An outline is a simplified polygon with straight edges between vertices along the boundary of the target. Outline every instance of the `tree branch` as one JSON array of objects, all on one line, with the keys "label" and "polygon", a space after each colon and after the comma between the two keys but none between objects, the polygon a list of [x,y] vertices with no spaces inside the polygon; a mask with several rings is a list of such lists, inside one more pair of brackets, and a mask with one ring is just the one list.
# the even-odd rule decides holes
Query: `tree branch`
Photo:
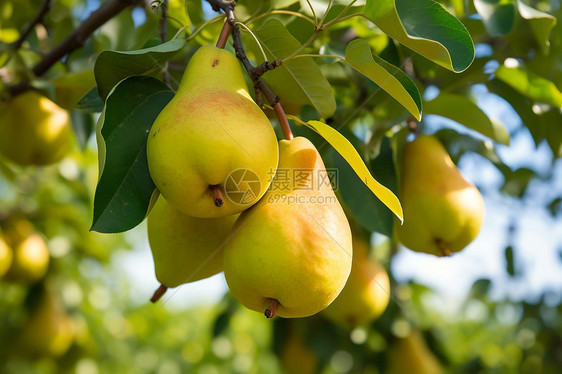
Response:
[{"label": "tree branch", "polygon": [[237,21],[234,14],[234,10],[237,0],[207,0],[211,6],[214,11],[218,12],[222,11],[226,14],[228,23],[232,25]]},{"label": "tree branch", "polygon": [[[162,43],[167,43],[167,29],[168,11],[168,7],[167,0],[162,0],[160,5],[162,12],[162,17],[160,21],[161,22],[160,27],[161,27],[160,31],[161,39]],[[166,61],[164,68],[163,77],[164,83],[169,87],[171,87],[169,74],[168,69],[168,62]]]},{"label": "tree branch", "polygon": [[237,58],[241,61],[245,68],[248,72],[256,88],[256,95],[263,93],[273,108],[274,108],[286,139],[291,140],[293,136],[289,123],[282,107],[279,101],[279,97],[275,95],[267,85],[260,77],[266,71],[267,67],[270,70],[280,65],[280,61],[277,60],[273,63],[265,63],[256,68],[253,67],[247,57],[243,48],[241,40],[241,35],[238,26],[234,26],[232,30],[233,43]]},{"label": "tree branch", "polygon": [[43,19],[46,14],[50,9],[51,3],[52,0],[44,0],[43,3],[39,9],[38,12],[34,18],[26,27],[22,32],[19,38],[15,42],[11,43],[10,47],[14,50],[19,49],[23,43],[27,38],[33,29],[37,24],[41,23]]},{"label": "tree branch", "polygon": [[[54,64],[68,54],[81,47],[94,31],[123,10],[138,3],[140,0],[109,0],[104,3],[85,20],[70,34],[59,44],[43,57],[44,58],[31,69],[35,76],[40,76],[47,72]],[[29,81],[23,81],[16,85],[6,87],[12,95],[18,94],[30,88]]]},{"label": "tree branch", "polygon": [[236,18],[234,12],[236,0],[207,0],[210,4],[213,10],[219,12],[222,10],[226,15],[227,21],[232,27],[231,32],[233,40],[233,44],[237,57],[243,64],[254,84],[255,92],[258,102],[261,106],[261,94],[263,93],[273,108],[274,108],[286,139],[291,140],[293,135],[285,113],[279,101],[279,97],[275,95],[267,85],[260,77],[266,72],[282,65],[282,60],[277,60],[273,62],[265,62],[256,68],[251,64],[246,55],[242,44],[239,26],[236,25]]}]

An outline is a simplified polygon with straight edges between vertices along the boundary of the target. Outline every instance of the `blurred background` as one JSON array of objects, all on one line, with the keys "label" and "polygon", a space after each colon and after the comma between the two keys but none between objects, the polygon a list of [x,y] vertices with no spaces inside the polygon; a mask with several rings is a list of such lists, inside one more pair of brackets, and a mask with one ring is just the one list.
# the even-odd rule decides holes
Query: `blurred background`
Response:
[{"label": "blurred background", "polygon": [[[477,13],[472,1],[439,1],[466,24],[476,44],[476,62],[453,89],[449,72],[419,60],[418,80],[425,102],[447,91],[465,95],[489,117],[502,123],[510,134],[510,145],[500,145],[456,122],[439,115],[424,115],[419,131],[438,135],[465,177],[481,190],[487,208],[484,223],[478,238],[460,253],[445,259],[410,251],[373,229],[349,206],[350,218],[369,239],[369,256],[379,262],[390,275],[390,302],[381,317],[355,329],[338,325],[322,314],[297,320],[270,319],[242,307],[228,292],[223,273],[169,290],[157,304],[148,302],[157,285],[144,223],[123,234],[101,234],[91,231],[93,198],[98,177],[98,161],[95,124],[99,114],[75,106],[80,98],[94,86],[92,67],[98,52],[109,49],[124,50],[139,49],[160,37],[157,28],[160,13],[147,6],[126,10],[98,30],[83,47],[58,64],[37,84],[60,106],[69,110],[73,127],[72,150],[48,166],[21,166],[0,154],[0,271],[7,262],[4,247],[12,249],[14,260],[19,255],[20,269],[4,269],[0,281],[0,373],[159,373],[399,373],[395,361],[411,362],[410,373],[559,373],[562,367],[562,119],[559,107],[517,94],[501,95],[493,72],[513,59],[549,79],[559,93],[562,80],[562,32],[559,24],[553,28],[549,53],[543,54],[535,42],[521,37],[527,27],[523,22],[500,34],[492,32]],[[32,65],[99,6],[99,1],[62,0],[53,2],[51,10],[21,48],[15,51],[3,47],[15,41],[40,5],[40,0],[0,0],[0,77],[5,84],[24,78]],[[372,85],[348,87],[354,72],[346,71],[346,79],[337,78],[339,71],[332,75],[338,104],[355,97],[361,110],[337,110],[334,123],[347,123],[345,134],[368,155],[377,135],[397,125],[407,127],[403,114],[395,115],[398,104]],[[188,19],[183,1],[170,1],[169,12],[192,31],[213,16],[207,3],[188,2]],[[292,124],[295,133],[307,136],[318,146],[328,167],[339,166],[335,153],[302,127]],[[197,36],[197,44],[214,43],[222,22],[212,23]],[[560,1],[529,1],[535,8],[560,16]],[[171,62],[172,79],[180,77],[186,58]],[[515,99],[521,98],[532,110],[526,117]],[[342,26],[362,31],[368,27],[359,21]],[[339,190],[352,189],[355,182],[340,179]],[[376,37],[370,43],[388,53],[386,35],[384,47]],[[178,23],[168,22],[168,36],[179,31]],[[305,106],[299,114],[314,118],[314,110]],[[285,1],[282,6],[299,10],[297,1]],[[411,51],[403,49],[400,55],[418,61]],[[348,201],[339,194],[344,207]]]}]

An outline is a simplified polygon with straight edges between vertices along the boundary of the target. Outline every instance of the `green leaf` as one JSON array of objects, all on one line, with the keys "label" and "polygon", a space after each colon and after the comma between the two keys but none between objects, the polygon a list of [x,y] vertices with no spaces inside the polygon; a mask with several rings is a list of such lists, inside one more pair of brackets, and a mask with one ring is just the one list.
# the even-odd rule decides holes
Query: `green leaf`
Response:
[{"label": "green leaf", "polygon": [[377,56],[372,54],[369,43],[365,40],[361,39],[356,39],[348,44],[345,51],[345,62],[358,71],[367,77],[389,94],[407,109],[418,121],[421,120],[422,100],[418,89],[414,82],[400,69]]},{"label": "green leaf", "polygon": [[478,13],[482,18],[482,20],[487,31],[491,36],[500,36],[510,32],[514,24],[516,16],[516,7],[512,0],[473,0],[474,5]]},{"label": "green leaf", "polygon": [[425,114],[432,114],[441,116],[455,121],[492,139],[500,144],[509,145],[510,137],[508,131],[500,121],[490,119],[477,105],[465,97],[460,95],[450,94],[442,94],[430,101],[424,103]]},{"label": "green leaf", "polygon": [[83,111],[77,110],[72,110],[70,111],[72,127],[76,138],[81,149],[84,150],[91,135],[95,126],[95,122],[91,114]]},{"label": "green leaf", "polygon": [[363,13],[385,33],[416,52],[434,62],[452,71],[461,72],[468,68],[474,59],[474,44],[466,28],[459,20],[449,13],[439,4],[431,0],[367,0]]},{"label": "green leaf", "polygon": [[149,173],[146,155],[146,143],[151,126],[160,112],[175,95],[163,82],[151,77],[134,76],[124,80],[115,87],[108,97],[97,133],[99,146],[100,175],[94,199],[94,214],[92,230],[104,233],[112,233],[126,231],[138,225],[145,217],[156,189]]},{"label": "green leaf", "polygon": [[177,53],[185,44],[184,39],[176,39],[153,47],[131,51],[102,51],[96,60],[94,68],[94,72],[98,88],[99,95],[104,101],[114,86],[122,80],[130,76],[139,75],[147,75],[159,73],[163,69],[164,63]]},{"label": "green leaf", "polygon": [[[332,157],[334,167],[337,168],[339,175],[339,191],[344,204],[348,207],[359,224],[370,231],[375,231],[392,238],[394,221],[393,215],[380,200],[375,197],[342,156],[338,152],[334,152]],[[373,172],[378,179],[390,186],[392,185],[396,186],[396,178],[392,158],[392,151],[389,145],[389,138],[384,138],[381,146],[381,150],[379,155],[371,164]],[[348,136],[353,138],[354,136],[351,132]]]},{"label": "green leaf", "polygon": [[324,138],[346,161],[350,165],[357,175],[370,190],[384,204],[403,222],[403,214],[400,202],[393,192],[375,180],[369,171],[364,162],[352,144],[345,137],[332,127],[319,121],[301,122],[316,132]]},{"label": "green leaf", "polygon": [[104,107],[104,103],[99,96],[97,87],[94,87],[83,96],[80,100],[75,106],[74,109],[75,109],[92,113],[98,113],[102,112]]},{"label": "green leaf", "polygon": [[[336,107],[335,99],[330,85],[313,59],[309,57],[303,57],[288,61],[276,69],[268,72],[262,76],[264,80],[276,95],[280,97],[282,103],[287,102],[303,105],[311,104],[323,118],[328,118],[334,114]],[[255,30],[255,34],[260,42],[269,61],[288,57],[295,51],[301,47],[300,43],[293,37],[279,20],[271,19]],[[258,64],[264,63],[263,55],[254,42],[250,44],[253,48]]]},{"label": "green leaf", "polygon": [[544,54],[548,53],[550,45],[549,39],[552,28],[556,25],[557,22],[555,17],[546,13],[541,12],[525,4],[520,0],[517,3],[520,16],[528,22],[539,45]]},{"label": "green leaf", "polygon": [[536,102],[540,102],[548,104],[558,108],[562,107],[562,94],[558,89],[554,83],[526,69],[515,60],[510,58],[505,61],[503,65],[498,68],[495,73],[496,78],[504,82],[523,95]]}]

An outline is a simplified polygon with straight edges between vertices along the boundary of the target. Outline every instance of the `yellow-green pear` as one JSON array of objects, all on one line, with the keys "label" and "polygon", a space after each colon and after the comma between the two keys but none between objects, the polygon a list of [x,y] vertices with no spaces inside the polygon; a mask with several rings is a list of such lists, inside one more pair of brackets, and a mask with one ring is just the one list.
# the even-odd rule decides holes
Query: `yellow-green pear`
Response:
[{"label": "yellow-green pear", "polygon": [[429,350],[423,337],[419,331],[414,330],[407,337],[399,338],[392,342],[388,351],[388,368],[385,374],[440,374],[444,372],[442,366],[434,354]]},{"label": "yellow-green pear", "polygon": [[29,90],[7,101],[0,103],[0,151],[5,157],[13,162],[22,166],[51,164],[60,161],[68,152],[72,144],[72,132],[68,112],[47,98],[34,91]]},{"label": "yellow-green pear", "polygon": [[33,283],[44,277],[47,272],[50,259],[48,248],[43,238],[38,233],[32,233],[14,246],[13,260],[10,268],[5,276],[5,280],[24,283]]},{"label": "yellow-green pear", "polygon": [[196,217],[209,218],[230,215],[241,212],[257,202],[267,189],[277,166],[278,152],[276,135],[267,117],[251,98],[239,61],[231,52],[211,46],[203,46],[195,53],[189,62],[175,96],[161,112],[152,126],[147,143],[147,156],[150,174],[161,193],[175,208],[186,214]]},{"label": "yellow-green pear", "polygon": [[241,214],[225,247],[224,272],[230,291],[246,308],[263,313],[269,318],[276,314],[282,317],[304,317],[312,315],[326,308],[337,296],[345,284],[351,270],[352,254],[351,232],[349,224],[328,180],[322,159],[313,144],[305,138],[299,137],[290,140],[281,140],[279,144],[280,152],[279,167],[271,185],[264,197],[254,206]]},{"label": "yellow-green pear", "polygon": [[396,228],[399,238],[403,245],[414,251],[423,252],[439,256],[446,256],[463,249],[477,236],[482,225],[484,213],[484,205],[482,197],[477,188],[465,180],[438,139],[433,136],[424,135],[405,145],[402,162],[400,199],[404,213],[404,224]]},{"label": "yellow-green pear", "polygon": [[280,359],[282,366],[287,374],[315,374],[318,370],[318,360],[312,349],[306,344],[305,337],[301,331],[294,327],[292,327],[289,331],[280,353]]},{"label": "yellow-green pear", "polygon": [[52,356],[57,357],[62,355],[68,351],[74,339],[74,326],[61,301],[55,293],[47,289],[41,297],[38,307],[33,311],[24,327],[22,332],[18,335],[16,344],[21,351],[28,355],[37,357]]},{"label": "yellow-green pear", "polygon": [[349,328],[352,328],[370,323],[380,316],[385,310],[389,302],[390,296],[390,283],[388,275],[386,271],[379,263],[374,260],[369,258],[368,249],[368,243],[354,235],[353,240],[353,262],[351,272],[346,284],[339,296],[323,311],[324,316],[334,322]]},{"label": "yellow-green pear", "polygon": [[0,236],[0,279],[4,276],[10,267],[13,259],[13,254],[12,250],[3,238],[3,237]]},{"label": "yellow-green pear", "polygon": [[234,215],[215,218],[197,218],[186,215],[173,208],[161,195],[148,215],[147,222],[148,238],[154,261],[156,277],[161,284],[169,289],[184,283],[193,282],[217,274],[223,270],[223,255],[224,243],[230,233],[238,215]]}]

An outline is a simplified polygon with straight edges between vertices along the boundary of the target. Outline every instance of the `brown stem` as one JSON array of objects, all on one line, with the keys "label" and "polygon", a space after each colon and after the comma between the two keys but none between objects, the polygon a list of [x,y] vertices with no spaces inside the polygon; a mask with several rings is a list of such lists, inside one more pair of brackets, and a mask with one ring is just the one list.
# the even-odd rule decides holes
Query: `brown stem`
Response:
[{"label": "brown stem", "polygon": [[288,140],[292,140],[293,138],[293,134],[290,127],[288,120],[284,111],[280,103],[278,101],[273,107],[280,122],[281,127],[283,131],[285,139]]},{"label": "brown stem", "polygon": [[265,309],[264,315],[268,318],[273,318],[276,314],[280,304],[279,303],[276,299],[272,299],[270,304],[266,310]]},{"label": "brown stem", "polygon": [[436,243],[438,247],[441,252],[441,256],[447,257],[452,255],[451,251],[450,250],[447,246],[441,239],[437,239],[436,242]]},{"label": "brown stem", "polygon": [[19,38],[9,46],[15,50],[19,49],[31,32],[36,25],[42,22],[43,18],[50,9],[51,4],[51,0],[44,0],[35,17],[26,27],[22,32]]},{"label": "brown stem", "polygon": [[218,48],[224,49],[230,33],[232,26],[228,21],[229,20],[226,20],[221,31],[221,33],[218,39],[216,46]]},{"label": "brown stem", "polygon": [[214,200],[214,204],[215,206],[221,208],[224,203],[224,198],[221,190],[219,185],[211,185],[210,187],[212,195]]},{"label": "brown stem", "polygon": [[[123,10],[138,3],[140,0],[109,0],[105,2],[85,20],[70,34],[60,43],[42,58],[32,69],[34,76],[41,76],[45,73],[58,61],[71,52],[81,47],[94,31]],[[6,87],[12,95],[18,94],[30,88],[29,81],[23,81],[16,85]]]},{"label": "brown stem", "polygon": [[161,284],[155,292],[150,300],[153,303],[157,302],[165,293],[167,291],[168,287],[162,284]]}]

